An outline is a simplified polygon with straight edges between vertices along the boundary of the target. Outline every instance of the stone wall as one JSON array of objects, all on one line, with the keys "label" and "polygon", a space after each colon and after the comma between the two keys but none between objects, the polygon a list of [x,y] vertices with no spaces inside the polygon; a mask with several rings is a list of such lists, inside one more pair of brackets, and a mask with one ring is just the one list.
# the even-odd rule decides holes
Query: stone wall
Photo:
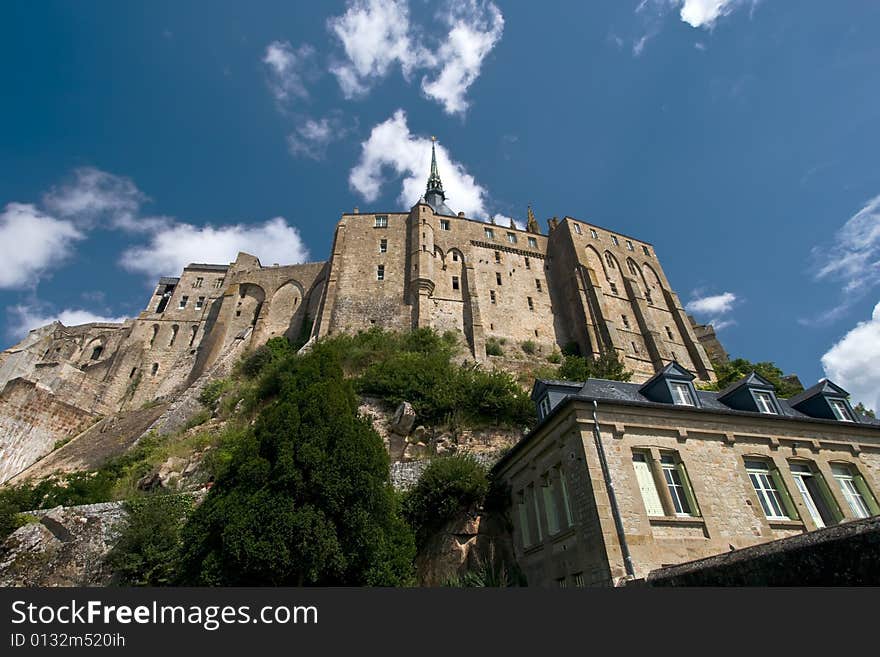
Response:
[{"label": "stone wall", "polygon": [[73,436],[92,420],[93,414],[62,401],[50,391],[24,379],[16,378],[6,384],[0,392],[0,484],[52,451],[57,441]]}]

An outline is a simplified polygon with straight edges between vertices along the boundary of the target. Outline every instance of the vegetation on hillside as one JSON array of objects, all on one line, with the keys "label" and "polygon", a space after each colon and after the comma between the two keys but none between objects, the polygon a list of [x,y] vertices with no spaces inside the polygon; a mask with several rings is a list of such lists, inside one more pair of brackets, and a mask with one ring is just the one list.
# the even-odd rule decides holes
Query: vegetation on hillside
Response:
[{"label": "vegetation on hillside", "polygon": [[803,391],[803,387],[797,383],[796,379],[786,378],[783,372],[773,362],[759,362],[755,363],[743,358],[738,358],[724,363],[713,363],[717,379],[715,383],[701,385],[701,389],[719,391],[724,389],[733,383],[755,372],[769,381],[775,388],[777,395],[782,398],[789,398]]},{"label": "vegetation on hillside", "polygon": [[596,378],[620,381],[629,381],[633,373],[627,370],[615,351],[609,351],[596,358],[569,353],[562,356],[562,362],[556,372],[556,378],[569,381],[584,381],[590,378]]}]

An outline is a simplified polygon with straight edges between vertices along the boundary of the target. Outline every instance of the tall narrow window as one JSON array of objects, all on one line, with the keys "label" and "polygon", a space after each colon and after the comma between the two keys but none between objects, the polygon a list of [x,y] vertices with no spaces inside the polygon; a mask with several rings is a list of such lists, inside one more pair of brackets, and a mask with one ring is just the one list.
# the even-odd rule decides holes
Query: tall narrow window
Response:
[{"label": "tall narrow window", "polygon": [[671,330],[668,326],[663,327],[665,328],[666,333],[669,340],[674,340],[674,336]]},{"label": "tall narrow window", "polygon": [[579,224],[575,223],[573,225],[574,229],[577,234],[582,234],[581,228]]},{"label": "tall narrow window", "polygon": [[574,524],[567,484],[565,471],[561,467],[557,467],[557,472],[560,484],[561,493],[562,497],[563,509],[567,526],[570,527]]},{"label": "tall narrow window", "polygon": [[153,363],[151,369],[151,376],[155,376],[157,374],[159,367],[158,363]]},{"label": "tall narrow window", "polygon": [[179,326],[177,325],[173,325],[171,329],[171,334],[168,347],[173,346],[176,339],[177,334],[179,330]]},{"label": "tall narrow window", "polygon": [[609,285],[611,293],[615,295],[618,295],[618,291],[617,287],[615,283],[611,281],[609,281]]},{"label": "tall narrow window", "polygon": [[501,284],[502,286],[502,281],[501,274],[497,272],[496,273],[496,284],[500,286]]},{"label": "tall narrow window", "polygon": [[553,482],[552,473],[546,473],[542,479],[542,489],[545,512],[548,529],[551,536],[559,531],[559,519]]},{"label": "tall narrow window", "polygon": [[671,497],[676,515],[695,515],[690,499],[690,492],[685,480],[683,466],[676,462],[675,457],[670,454],[663,454],[661,457],[661,467],[665,481],[667,487]]},{"label": "tall narrow window", "polygon": [[224,280],[225,279],[221,277],[221,278],[216,279],[215,284],[215,289],[217,289],[221,288]]},{"label": "tall narrow window", "polygon": [[524,548],[528,548],[532,545],[532,541],[528,516],[528,511],[525,498],[525,494],[522,491],[517,494],[517,501],[518,517],[522,542]]},{"label": "tall narrow window", "polygon": [[490,300],[491,304],[496,304],[496,294],[494,290],[490,290]]},{"label": "tall narrow window", "polygon": [[193,325],[191,328],[191,336],[189,342],[189,346],[192,347],[194,343],[197,333],[198,329],[198,325]]},{"label": "tall narrow window", "polygon": [[809,513],[817,527],[822,528],[837,521],[829,503],[829,495],[819,474],[813,472],[807,463],[791,463],[790,467],[792,476],[796,487],[801,495]]},{"label": "tall narrow window", "polygon": [[636,451],[633,455],[633,463],[639,488],[644,502],[646,511],[649,516],[664,516],[665,514],[651,469],[647,455]]},{"label": "tall narrow window", "polygon": [[379,243],[379,252],[382,253],[386,253],[387,251],[387,239],[381,239]]},{"label": "tall narrow window", "polygon": [[539,292],[543,291],[542,290],[542,285],[540,279],[535,279],[536,290]]},{"label": "tall narrow window", "polygon": [[757,495],[760,504],[767,518],[773,520],[786,520],[790,519],[777,484],[777,479],[766,462],[748,459],[745,463],[747,473]]},{"label": "tall narrow window", "polygon": [[543,533],[540,521],[539,504],[537,495],[533,484],[528,485],[528,494],[532,501],[533,511],[535,523],[535,531],[538,543],[543,540]]},{"label": "tall narrow window", "polygon": [[648,247],[643,245],[642,248],[644,255],[649,256],[651,255]]},{"label": "tall narrow window", "polygon": [[459,277],[457,276],[453,276],[452,279],[452,289],[455,290],[459,290],[460,286],[459,281]]},{"label": "tall narrow window", "polygon": [[632,251],[634,250],[633,244],[630,240],[626,240],[626,246],[627,250]]},{"label": "tall narrow window", "polygon": [[454,251],[452,253],[452,261],[454,262],[458,262],[459,260],[458,252]]},{"label": "tall narrow window", "polygon": [[200,310],[204,308],[205,297],[203,296],[199,296],[196,301],[195,308],[196,310]]},{"label": "tall narrow window", "polygon": [[197,277],[193,285],[194,288],[198,288],[202,287],[203,282],[203,278],[201,277]]},{"label": "tall narrow window", "polygon": [[612,243],[616,246],[619,246],[619,241],[617,237],[613,235],[611,235],[611,239]]},{"label": "tall narrow window", "polygon": [[376,278],[377,281],[384,281],[385,275],[385,266],[383,265],[378,265],[377,267]]},{"label": "tall narrow window", "polygon": [[610,253],[606,252],[605,257],[607,264],[611,269],[615,269],[614,259],[613,258]]},{"label": "tall narrow window", "polygon": [[652,296],[650,289],[645,288],[645,297],[648,304],[649,305],[653,305],[653,301]]},{"label": "tall narrow window", "polygon": [[858,518],[866,518],[878,512],[877,502],[867,485],[862,476],[849,466],[843,465],[832,465],[832,473],[846,500],[853,514]]},{"label": "tall narrow window", "polygon": [[597,239],[598,238],[598,234],[596,230],[591,228],[590,231],[591,236],[593,239]]},{"label": "tall narrow window", "polygon": [[525,257],[525,267],[526,269],[530,269],[530,259],[527,257]]},{"label": "tall narrow window", "polygon": [[623,315],[621,317],[623,325],[626,329],[630,329],[630,324],[628,319],[627,316]]},{"label": "tall narrow window", "polygon": [[527,301],[528,307],[530,311],[534,311],[534,305],[532,297],[527,297]]},{"label": "tall narrow window", "polygon": [[152,330],[151,338],[149,344],[150,347],[153,347],[159,330],[159,326],[157,325],[153,325]]},{"label": "tall narrow window", "polygon": [[629,270],[631,274],[635,275],[639,274],[632,260],[627,260],[627,265]]},{"label": "tall narrow window", "polygon": [[499,251],[495,251],[494,254],[496,263],[500,263],[501,261],[501,256]]},{"label": "tall narrow window", "polygon": [[185,309],[188,303],[189,297],[185,295],[184,295],[180,298],[179,305],[178,309]]}]

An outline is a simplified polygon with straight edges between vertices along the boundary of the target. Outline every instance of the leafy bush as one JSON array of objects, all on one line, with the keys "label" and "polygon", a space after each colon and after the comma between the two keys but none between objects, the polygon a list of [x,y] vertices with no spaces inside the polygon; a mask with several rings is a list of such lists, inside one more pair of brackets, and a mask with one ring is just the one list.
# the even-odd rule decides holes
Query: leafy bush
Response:
[{"label": "leafy bush", "polygon": [[274,401],[263,408],[252,429],[244,434],[204,503],[191,515],[183,530],[182,582],[192,584],[231,585],[398,585],[410,582],[415,548],[412,533],[399,514],[396,498],[390,485],[388,457],[381,440],[368,421],[358,416],[358,403],[351,380],[344,379],[340,356],[331,344],[318,343],[308,355],[286,355],[261,375],[261,387],[275,393]]},{"label": "leafy bush", "polygon": [[524,353],[531,355],[535,354],[537,350],[537,346],[535,342],[531,340],[526,340],[520,345]]},{"label": "leafy bush", "polygon": [[418,545],[423,546],[434,532],[438,530],[459,512],[472,509],[482,504],[489,490],[489,483],[485,467],[471,457],[464,454],[433,459],[422,473],[417,483],[405,496],[403,502],[404,514],[415,532]]},{"label": "leafy bush", "polygon": [[557,373],[558,378],[562,380],[579,381],[584,381],[589,378],[597,378],[621,381],[629,381],[633,373],[626,370],[616,352],[610,351],[596,358],[568,355],[564,357]]},{"label": "leafy bush", "polygon": [[199,397],[199,400],[206,408],[213,409],[220,397],[230,387],[231,383],[228,379],[216,379],[207,383],[202,390]]},{"label": "leafy bush", "polygon": [[126,508],[129,514],[116,544],[107,556],[107,562],[119,584],[138,586],[160,586],[173,584],[177,580],[181,543],[181,531],[186,519],[193,509],[193,499],[184,495],[151,495],[126,502]]},{"label": "leafy bush", "polygon": [[559,351],[554,350],[551,354],[547,356],[547,361],[553,364],[558,364],[562,361],[562,357]]},{"label": "leafy bush", "polygon": [[253,379],[260,375],[269,365],[295,353],[295,351],[289,340],[286,337],[280,336],[269,339],[266,344],[259,347],[241,361],[239,368],[242,375],[249,379]]},{"label": "leafy bush", "polygon": [[502,342],[497,339],[493,337],[489,337],[486,342],[485,348],[487,356],[503,356]]},{"label": "leafy bush", "polygon": [[754,371],[773,384],[779,397],[789,398],[804,390],[797,382],[785,377],[782,371],[773,362],[761,362],[755,363],[742,358],[738,358],[725,363],[714,364],[717,381],[712,384],[707,384],[700,387],[709,390],[722,390],[731,384],[743,378]]}]

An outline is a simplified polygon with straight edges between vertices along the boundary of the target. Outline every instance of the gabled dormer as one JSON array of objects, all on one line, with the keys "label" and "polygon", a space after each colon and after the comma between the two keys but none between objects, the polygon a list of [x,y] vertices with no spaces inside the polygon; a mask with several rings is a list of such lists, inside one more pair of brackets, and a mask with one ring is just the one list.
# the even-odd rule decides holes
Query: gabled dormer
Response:
[{"label": "gabled dormer", "polygon": [[583,385],[582,383],[546,380],[536,380],[531,395],[532,402],[536,403],[538,419],[539,422],[549,415],[556,406],[567,397],[578,393]]},{"label": "gabled dormer", "polygon": [[822,379],[818,383],[788,400],[789,405],[802,413],[811,417],[850,422],[859,422],[860,418],[855,414],[848,400],[849,393],[839,386],[827,379]]},{"label": "gabled dormer", "polygon": [[767,380],[753,371],[751,374],[732,384],[718,395],[718,401],[733,409],[740,410],[758,412],[771,415],[781,415],[780,407],[775,394],[775,387]]},{"label": "gabled dormer", "polygon": [[696,376],[673,360],[639,388],[639,392],[650,401],[700,408],[701,404],[693,383]]}]

